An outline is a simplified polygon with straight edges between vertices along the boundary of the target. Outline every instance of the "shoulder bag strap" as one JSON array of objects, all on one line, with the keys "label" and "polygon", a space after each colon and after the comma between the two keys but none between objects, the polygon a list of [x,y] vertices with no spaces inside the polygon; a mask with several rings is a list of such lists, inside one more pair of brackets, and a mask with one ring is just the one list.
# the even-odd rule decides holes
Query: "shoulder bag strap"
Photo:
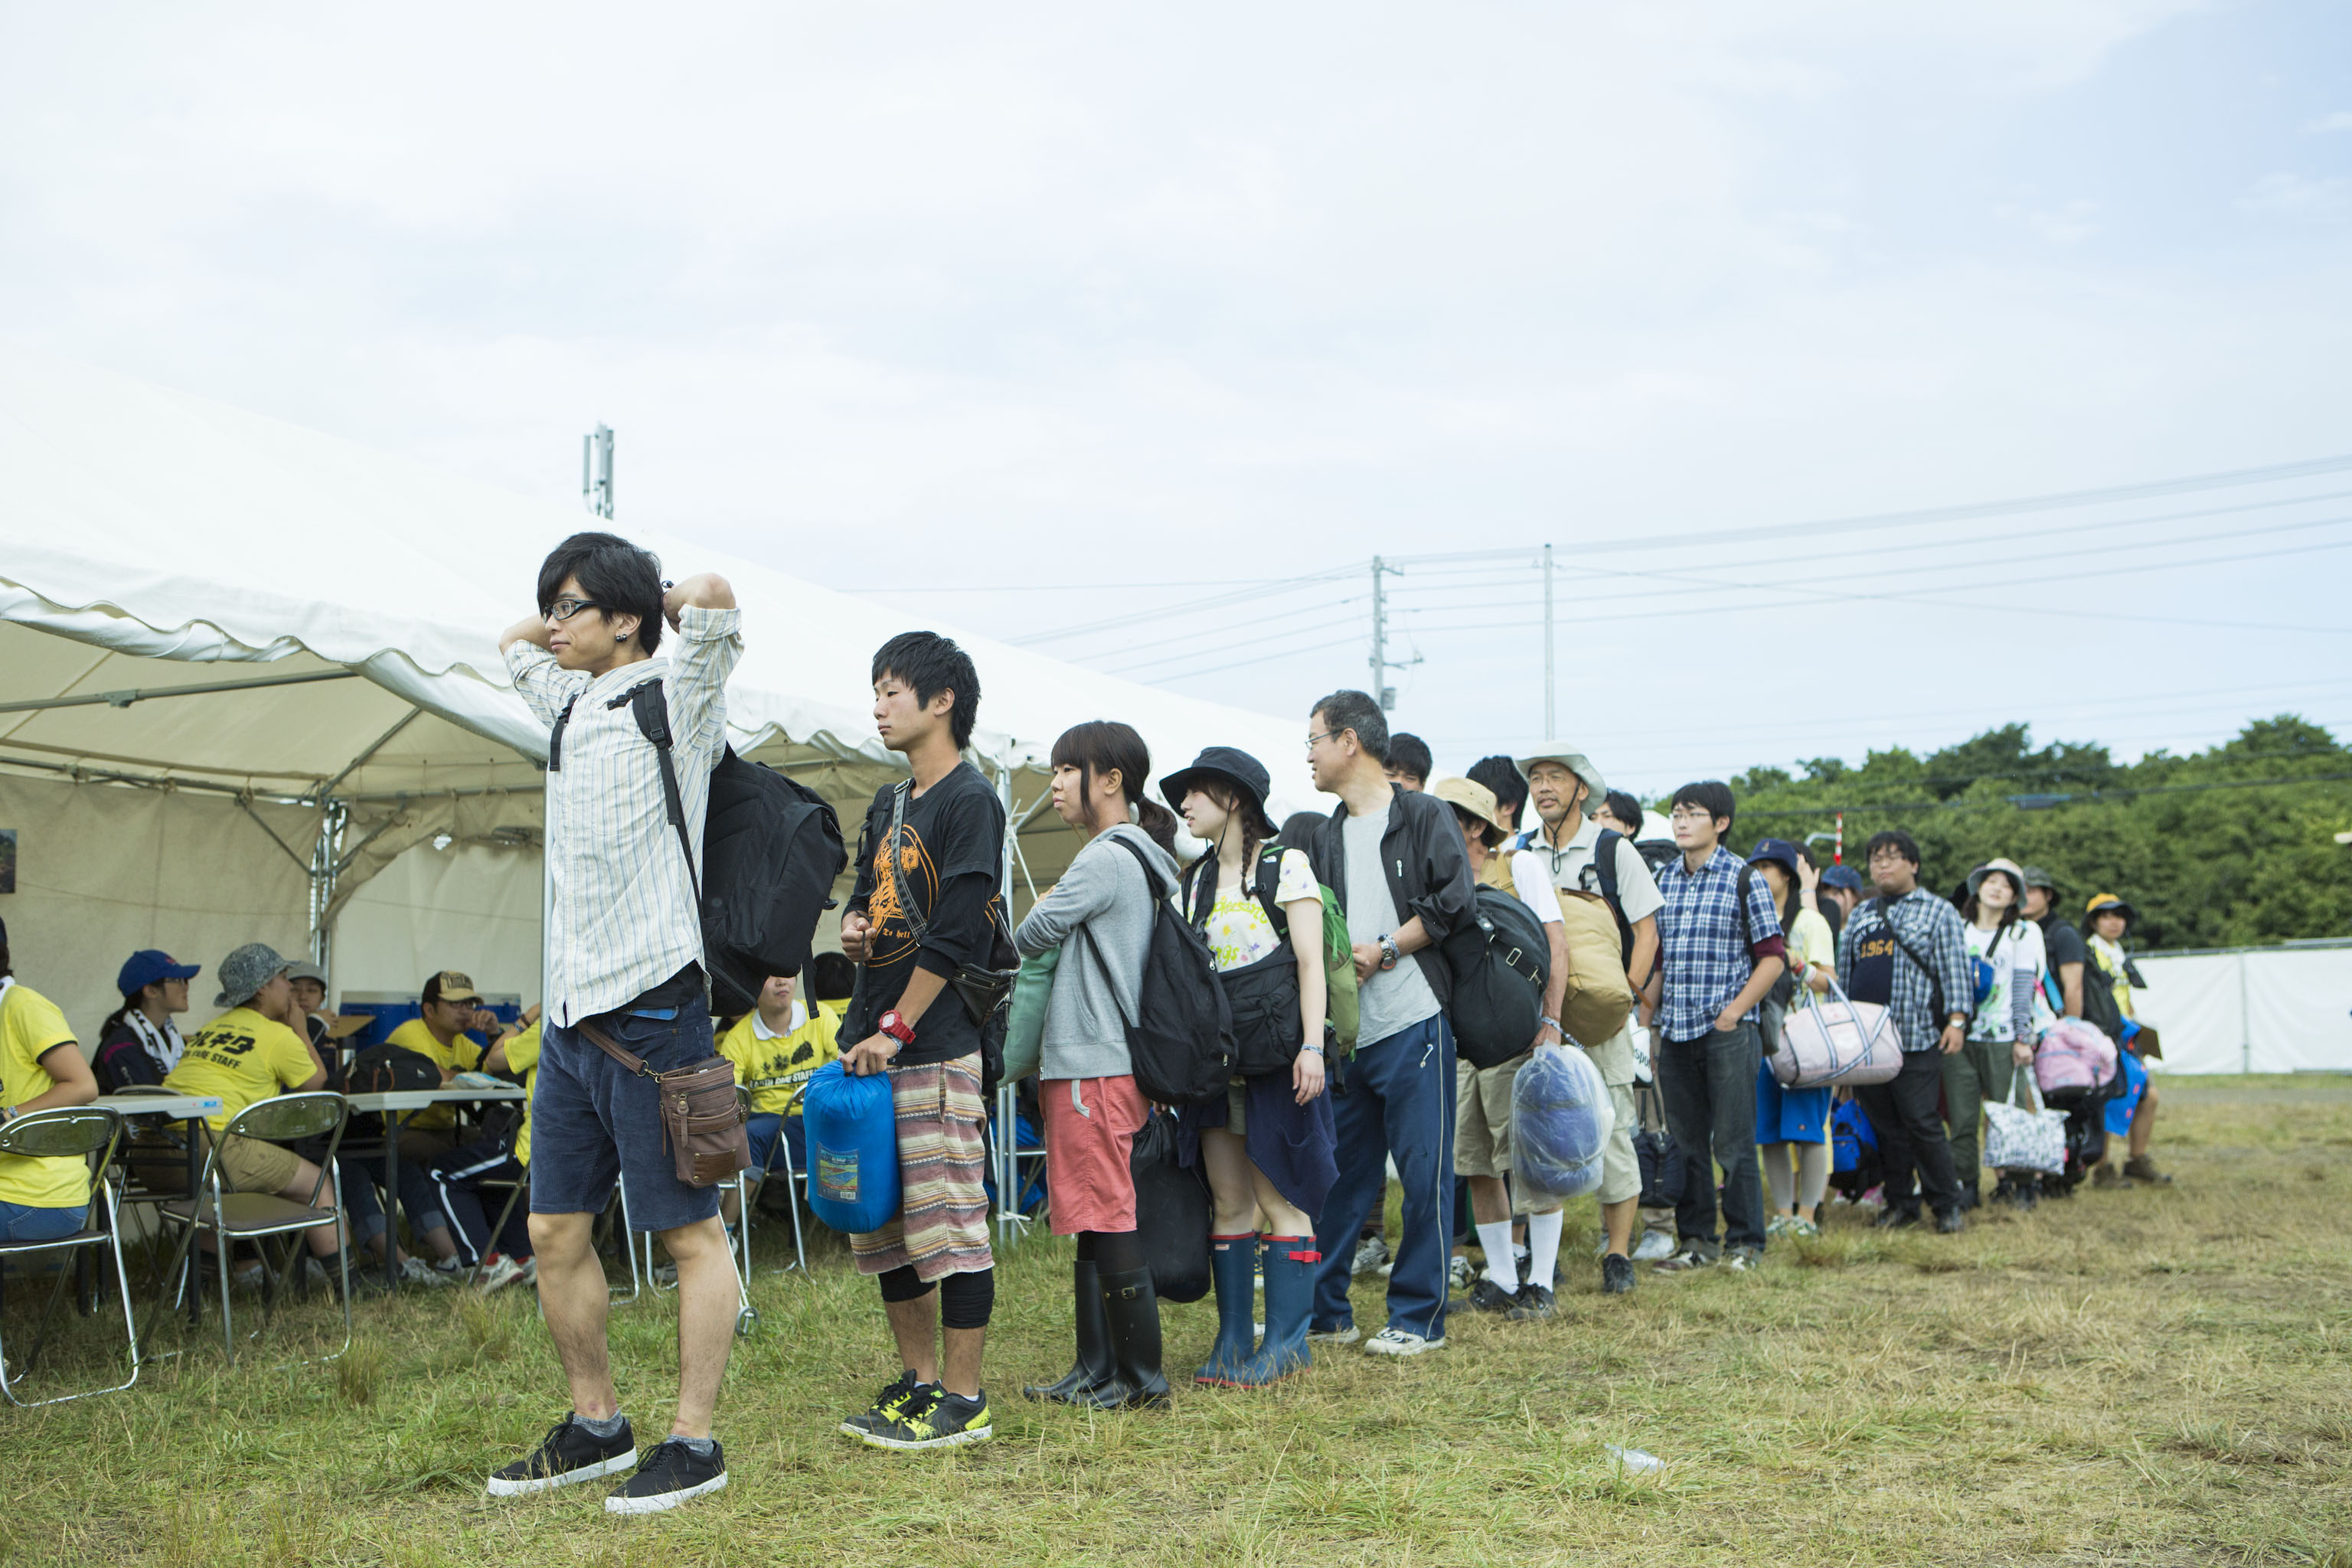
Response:
[{"label": "shoulder bag strap", "polygon": [[1879,917],[1892,938],[1914,964],[1930,981],[1932,1022],[1940,1033],[1946,1013],[1941,979],[1933,966],[1922,959],[1902,932],[1893,917],[1893,904],[1883,895],[1874,902]]},{"label": "shoulder bag strap", "polygon": [[894,784],[890,824],[884,846],[894,883],[898,884],[899,902],[919,946],[928,934],[928,921],[901,873],[898,852],[906,804],[910,795],[913,780],[909,778]]},{"label": "shoulder bag strap", "polygon": [[649,1070],[644,1059],[627,1051],[610,1037],[601,1027],[587,1020],[583,1020],[574,1026],[577,1032],[586,1037],[609,1057],[633,1075],[644,1077],[658,1077]]}]

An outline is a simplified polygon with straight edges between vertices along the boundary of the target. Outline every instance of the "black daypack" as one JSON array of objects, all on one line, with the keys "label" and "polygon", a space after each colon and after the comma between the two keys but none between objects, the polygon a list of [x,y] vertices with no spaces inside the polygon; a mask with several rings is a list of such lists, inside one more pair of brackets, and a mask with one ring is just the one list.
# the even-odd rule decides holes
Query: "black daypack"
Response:
[{"label": "black daypack", "polygon": [[1129,1170],[1136,1194],[1137,1239],[1151,1274],[1156,1297],[1182,1304],[1201,1300],[1213,1287],[1210,1237],[1213,1228],[1213,1204],[1201,1165],[1188,1168],[1180,1163],[1175,1118],[1154,1110],[1132,1142]]},{"label": "black daypack", "polygon": [[346,1076],[350,1093],[367,1093],[436,1089],[442,1086],[441,1069],[432,1059],[412,1049],[390,1045],[379,1045],[362,1050],[354,1057]]},{"label": "black daypack", "polygon": [[[1231,1016],[1236,1072],[1244,1078],[1289,1069],[1302,1044],[1303,1019],[1296,956],[1284,913],[1275,900],[1283,847],[1270,844],[1261,849],[1252,880],[1252,892],[1266,914],[1278,941],[1277,949],[1255,962],[1218,974]],[[1193,925],[1204,928],[1214,903],[1218,868],[1213,856],[1206,855],[1194,863],[1192,884],[1184,896]]]},{"label": "black daypack", "polygon": [[1529,1051],[1542,1021],[1542,997],[1549,976],[1549,944],[1539,921],[1514,894],[1478,884],[1470,915],[1444,938],[1439,950],[1454,979],[1450,1015],[1459,1056],[1481,1069],[1499,1065]]},{"label": "black daypack", "polygon": [[[1136,1016],[1128,1017],[1123,1002],[1120,1010],[1136,1084],[1152,1102],[1172,1106],[1201,1102],[1224,1094],[1234,1072],[1235,1047],[1231,1012],[1204,934],[1157,889],[1153,870],[1141,848],[1121,836],[1110,839],[1137,859],[1152,897],[1153,924],[1142,970]],[[1103,959],[1089,927],[1078,927],[1100,966]]]},{"label": "black daypack", "polygon": [[[606,702],[609,709],[629,705],[640,731],[656,749],[668,821],[677,832],[697,900],[714,1012],[750,1011],[768,976],[797,973],[807,961],[820,914],[834,905],[831,889],[847,860],[836,814],[820,795],[778,771],[743,759],[726,746],[709,775],[700,875],[697,874],[675,767],[664,683],[655,678]],[[549,772],[560,771],[562,733],[572,711],[568,702],[551,734]]]}]

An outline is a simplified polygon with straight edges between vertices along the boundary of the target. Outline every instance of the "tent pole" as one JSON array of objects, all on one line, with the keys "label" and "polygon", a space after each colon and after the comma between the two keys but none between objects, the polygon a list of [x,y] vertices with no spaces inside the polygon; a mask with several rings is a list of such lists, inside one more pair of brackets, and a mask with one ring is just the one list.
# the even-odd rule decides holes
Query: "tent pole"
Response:
[{"label": "tent pole", "polygon": [[167,697],[229,692],[360,678],[361,672],[353,668],[338,669],[177,686],[135,689],[1,703],[0,712],[30,712],[73,707],[105,705],[124,709],[136,702]]},{"label": "tent pole", "polygon": [[332,921],[330,913],[341,868],[337,857],[348,814],[341,803],[329,799],[322,813],[310,870],[310,959],[321,971],[331,974]]}]

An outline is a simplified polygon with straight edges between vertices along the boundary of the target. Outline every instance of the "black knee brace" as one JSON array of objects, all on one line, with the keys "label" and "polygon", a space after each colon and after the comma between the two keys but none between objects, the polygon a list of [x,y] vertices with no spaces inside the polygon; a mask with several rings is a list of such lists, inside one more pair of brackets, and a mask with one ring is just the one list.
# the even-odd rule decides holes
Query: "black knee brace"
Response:
[{"label": "black knee brace", "polygon": [[992,1313],[994,1292],[993,1269],[951,1274],[940,1282],[941,1325],[948,1330],[976,1330],[987,1327]]},{"label": "black knee brace", "polygon": [[933,1284],[921,1280],[912,1266],[903,1266],[880,1274],[877,1279],[881,1295],[886,1303],[914,1300],[930,1293],[934,1288]]}]

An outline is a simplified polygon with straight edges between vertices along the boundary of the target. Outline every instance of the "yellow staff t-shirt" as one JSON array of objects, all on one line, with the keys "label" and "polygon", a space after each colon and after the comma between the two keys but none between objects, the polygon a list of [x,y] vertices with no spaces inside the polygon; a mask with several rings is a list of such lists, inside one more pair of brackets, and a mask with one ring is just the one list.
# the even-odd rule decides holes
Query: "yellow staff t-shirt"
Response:
[{"label": "yellow staff t-shirt", "polygon": [[[445,1073],[478,1069],[487,1049],[468,1036],[461,1033],[446,1047],[442,1046],[421,1018],[409,1020],[394,1028],[384,1043],[417,1053],[435,1062]],[[456,1125],[456,1107],[445,1104],[430,1106],[404,1119],[403,1128],[425,1129],[447,1129]]]},{"label": "yellow staff t-shirt", "polygon": [[[838,1017],[822,1006],[809,1013],[795,1001],[795,1009],[803,1013],[803,1022],[785,1034],[770,1033],[757,1010],[745,1016],[716,1043],[718,1051],[736,1066],[738,1083],[751,1091],[751,1114],[783,1113],[795,1089],[837,1055]],[[791,1114],[799,1115],[799,1104],[791,1103]]]},{"label": "yellow staff t-shirt", "polygon": [[[532,1089],[536,1066],[541,1055],[541,1026],[534,1021],[523,1032],[505,1041],[505,1058],[509,1071],[520,1078],[526,1091]],[[523,1118],[513,1150],[513,1158],[520,1164],[528,1165],[530,1133],[530,1101],[528,1098],[523,1103]]]},{"label": "yellow staff t-shirt", "polygon": [[[56,1005],[20,984],[11,984],[0,992],[0,1104],[17,1106],[48,1092],[56,1084],[39,1058],[62,1045],[78,1048],[74,1035]],[[89,1164],[82,1159],[0,1155],[0,1201],[30,1207],[73,1208],[89,1203]]]},{"label": "yellow staff t-shirt", "polygon": [[186,1093],[219,1096],[223,1110],[206,1120],[215,1132],[224,1129],[231,1117],[253,1104],[306,1082],[320,1069],[306,1042],[282,1024],[268,1018],[248,1007],[236,1008],[209,1022],[187,1041],[181,1061],[164,1079],[164,1087]]}]

